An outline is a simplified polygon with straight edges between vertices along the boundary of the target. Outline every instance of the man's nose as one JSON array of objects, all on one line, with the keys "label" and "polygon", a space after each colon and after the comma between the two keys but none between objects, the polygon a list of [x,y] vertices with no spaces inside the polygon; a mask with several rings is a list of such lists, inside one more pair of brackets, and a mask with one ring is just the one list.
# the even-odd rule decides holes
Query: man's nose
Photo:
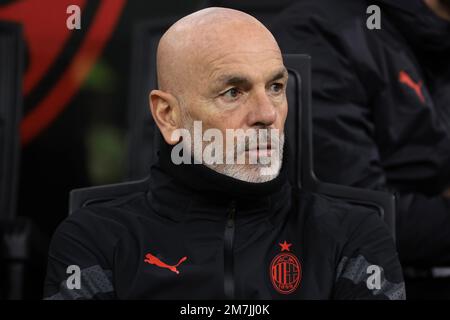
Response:
[{"label": "man's nose", "polygon": [[272,125],[276,121],[277,115],[276,107],[274,103],[270,98],[265,91],[261,90],[262,91],[255,94],[251,102],[250,111],[248,117],[250,127],[258,126],[262,126],[266,127]]}]

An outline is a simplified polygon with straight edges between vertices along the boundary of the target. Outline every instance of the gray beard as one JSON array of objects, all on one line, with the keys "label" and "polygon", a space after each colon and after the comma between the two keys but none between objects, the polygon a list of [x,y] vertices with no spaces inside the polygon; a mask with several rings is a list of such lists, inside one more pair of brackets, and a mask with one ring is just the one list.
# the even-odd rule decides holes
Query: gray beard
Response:
[{"label": "gray beard", "polygon": [[217,172],[230,177],[243,181],[254,183],[261,183],[270,181],[274,179],[278,176],[280,171],[283,158],[284,136],[283,134],[280,139],[279,147],[277,151],[278,155],[277,157],[279,160],[277,164],[270,164],[275,166],[275,169],[272,174],[261,174],[261,169],[269,165],[253,164],[212,164],[214,165],[206,164],[204,165]]},{"label": "gray beard", "polygon": [[[283,160],[284,140],[284,134],[282,133],[278,142],[278,146],[274,146],[277,153],[275,158],[278,159],[277,163],[270,165],[275,167],[270,174],[261,174],[261,170],[269,165],[255,164],[208,164],[204,163],[205,166],[220,174],[239,180],[254,183],[261,183],[270,181],[276,178],[279,174]],[[183,126],[185,128],[189,131],[192,137],[194,136],[193,127],[193,123],[194,121],[186,111],[185,106],[180,106]],[[193,140],[189,150],[194,150]]]}]

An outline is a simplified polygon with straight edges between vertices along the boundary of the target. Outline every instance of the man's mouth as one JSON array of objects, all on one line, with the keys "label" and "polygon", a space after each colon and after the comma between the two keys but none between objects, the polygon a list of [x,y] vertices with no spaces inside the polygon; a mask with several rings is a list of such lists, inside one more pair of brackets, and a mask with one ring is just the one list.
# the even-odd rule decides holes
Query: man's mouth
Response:
[{"label": "man's mouth", "polygon": [[250,155],[252,155],[258,157],[267,157],[271,156],[272,152],[273,152],[271,144],[270,143],[268,144],[262,145],[258,145],[258,147],[256,148],[246,149],[246,152]]}]

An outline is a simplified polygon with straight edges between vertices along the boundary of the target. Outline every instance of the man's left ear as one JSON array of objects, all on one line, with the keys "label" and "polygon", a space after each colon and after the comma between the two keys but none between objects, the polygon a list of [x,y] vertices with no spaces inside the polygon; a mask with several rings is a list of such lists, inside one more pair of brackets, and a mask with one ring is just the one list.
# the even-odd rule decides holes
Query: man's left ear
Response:
[{"label": "man's left ear", "polygon": [[180,141],[173,141],[171,137],[174,130],[179,129],[179,109],[180,107],[176,98],[172,94],[159,90],[152,90],[149,95],[149,100],[150,110],[152,114],[153,118],[159,129],[165,141],[170,145],[174,145]]}]

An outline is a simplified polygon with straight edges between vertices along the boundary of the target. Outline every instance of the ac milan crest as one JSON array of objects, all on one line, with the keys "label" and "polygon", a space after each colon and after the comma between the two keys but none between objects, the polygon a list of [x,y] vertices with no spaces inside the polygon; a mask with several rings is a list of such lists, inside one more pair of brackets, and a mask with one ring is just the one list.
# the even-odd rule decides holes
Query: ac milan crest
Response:
[{"label": "ac milan crest", "polygon": [[281,251],[271,262],[269,270],[272,284],[277,291],[282,294],[290,294],[294,292],[298,287],[300,283],[302,275],[302,270],[301,265],[298,259],[294,254],[290,252],[290,248],[292,244],[290,244],[285,241],[279,244],[281,247]]}]

